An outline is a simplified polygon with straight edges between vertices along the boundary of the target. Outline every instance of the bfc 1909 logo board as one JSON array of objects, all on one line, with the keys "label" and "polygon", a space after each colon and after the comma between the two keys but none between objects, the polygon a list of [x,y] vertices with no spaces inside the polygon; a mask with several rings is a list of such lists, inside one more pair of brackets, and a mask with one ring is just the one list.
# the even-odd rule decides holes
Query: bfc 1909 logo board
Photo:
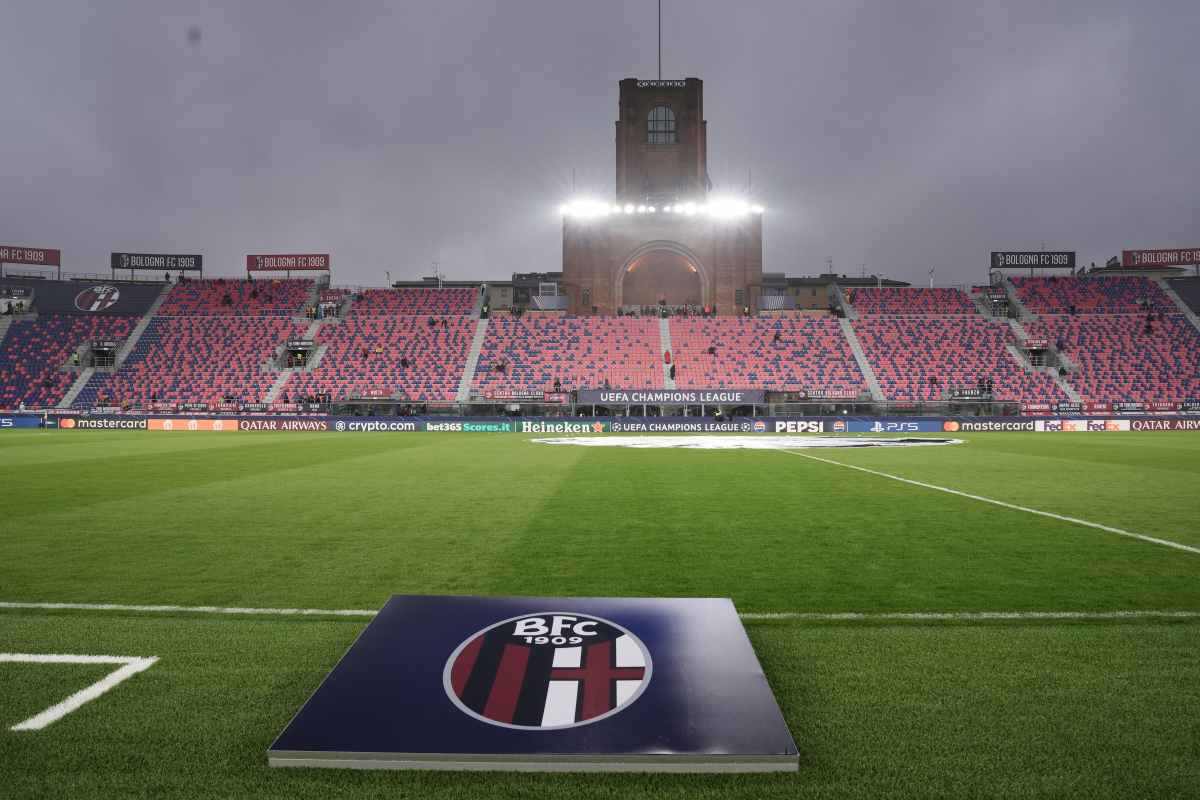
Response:
[{"label": "bfc 1909 logo board", "polygon": [[267,758],[271,766],[467,770],[738,772],[796,771],[799,754],[731,600],[719,598],[547,598],[446,596],[393,596],[380,611],[271,746]]},{"label": "bfc 1909 logo board", "polygon": [[78,310],[86,312],[98,312],[111,308],[120,300],[120,291],[117,287],[109,285],[96,285],[78,293],[75,299],[75,305]]},{"label": "bfc 1909 logo board", "polygon": [[464,641],[448,659],[444,672],[444,687],[449,697],[463,712],[488,723],[507,727],[545,730],[579,726],[599,721],[627,707],[642,694],[650,680],[652,661],[647,648],[636,636],[614,622],[582,615],[554,611],[501,621]]}]

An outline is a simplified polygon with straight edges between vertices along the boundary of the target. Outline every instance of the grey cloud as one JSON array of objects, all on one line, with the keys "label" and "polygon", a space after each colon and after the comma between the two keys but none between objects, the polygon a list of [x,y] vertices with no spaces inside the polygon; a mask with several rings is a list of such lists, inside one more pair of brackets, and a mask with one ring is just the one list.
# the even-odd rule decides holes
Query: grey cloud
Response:
[{"label": "grey cloud", "polygon": [[[613,124],[619,78],[655,74],[653,1],[374,2],[49,2],[10,5],[0,39],[3,241],[62,247],[69,271],[99,271],[111,249],[201,251],[215,273],[235,274],[245,252],[268,249],[331,251],[339,283],[367,284],[427,274],[434,259],[452,277],[499,278],[515,270],[558,269],[561,250],[554,208],[570,194],[572,171],[579,191],[605,196],[613,191]],[[1126,247],[1200,244],[1197,76],[1200,4],[1183,0],[1142,3],[1071,0],[1060,2],[730,2],[666,0],[664,72],[705,78],[711,173],[720,190],[743,191],[752,173],[754,194],[767,203],[765,269],[811,274],[831,256],[839,272],[866,269],[922,283],[934,265],[940,283],[980,282],[991,248],[1077,248],[1083,261],[1100,261]]]}]

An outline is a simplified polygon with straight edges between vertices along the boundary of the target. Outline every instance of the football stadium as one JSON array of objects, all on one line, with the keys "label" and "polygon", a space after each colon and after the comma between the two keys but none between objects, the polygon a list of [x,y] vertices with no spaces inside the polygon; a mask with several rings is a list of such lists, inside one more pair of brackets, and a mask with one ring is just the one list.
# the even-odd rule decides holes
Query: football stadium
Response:
[{"label": "football stadium", "polygon": [[[0,528],[0,790],[4,797],[1091,797],[1200,797],[1200,232],[1191,195],[1190,226],[1148,242],[1135,215],[1105,258],[1093,241],[1038,243],[1044,231],[974,237],[964,263],[844,273],[777,256],[773,230],[794,232],[799,188],[714,183],[726,98],[696,77],[662,77],[663,10],[640,5],[630,23],[658,36],[658,69],[592,86],[613,126],[614,150],[585,156],[616,167],[593,189],[572,184],[553,201],[554,245],[516,269],[466,263],[402,270],[376,281],[321,240],[334,215],[300,219],[296,243],[272,246],[208,225],[214,245],[134,247],[127,234],[97,241],[102,260],[49,238],[77,242],[66,218],[0,230],[0,481],[7,502]],[[189,56],[220,44],[220,26],[185,28]]]}]

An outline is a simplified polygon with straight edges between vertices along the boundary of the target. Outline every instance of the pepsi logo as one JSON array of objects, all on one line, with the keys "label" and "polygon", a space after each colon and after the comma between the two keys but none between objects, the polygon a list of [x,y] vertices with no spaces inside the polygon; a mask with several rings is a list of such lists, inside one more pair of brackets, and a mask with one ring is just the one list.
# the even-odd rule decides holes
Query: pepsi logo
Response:
[{"label": "pepsi logo", "polygon": [[761,420],[756,420],[753,424],[753,428],[754,432],[764,432],[767,430],[766,423]]},{"label": "pepsi logo", "polygon": [[594,723],[619,713],[637,701],[650,683],[653,661],[644,643],[628,629],[606,619],[567,612],[542,612],[502,620],[468,637],[450,655],[443,670],[443,684],[448,698],[463,712],[484,723],[512,729],[539,730],[566,729]]}]

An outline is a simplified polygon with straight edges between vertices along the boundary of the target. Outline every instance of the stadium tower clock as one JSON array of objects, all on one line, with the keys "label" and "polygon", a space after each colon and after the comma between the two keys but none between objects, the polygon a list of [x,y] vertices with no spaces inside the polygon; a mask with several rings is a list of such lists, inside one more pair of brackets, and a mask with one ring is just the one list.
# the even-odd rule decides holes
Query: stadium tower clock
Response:
[{"label": "stadium tower clock", "polygon": [[616,124],[616,197],[611,201],[577,200],[563,208],[563,283],[573,315],[613,315],[620,309],[653,305],[713,307],[722,315],[758,309],[762,270],[762,209],[741,198],[719,197],[712,193],[707,168],[707,127],[703,110],[703,82],[695,77],[681,80],[643,80],[628,78],[619,83],[619,118]]}]

